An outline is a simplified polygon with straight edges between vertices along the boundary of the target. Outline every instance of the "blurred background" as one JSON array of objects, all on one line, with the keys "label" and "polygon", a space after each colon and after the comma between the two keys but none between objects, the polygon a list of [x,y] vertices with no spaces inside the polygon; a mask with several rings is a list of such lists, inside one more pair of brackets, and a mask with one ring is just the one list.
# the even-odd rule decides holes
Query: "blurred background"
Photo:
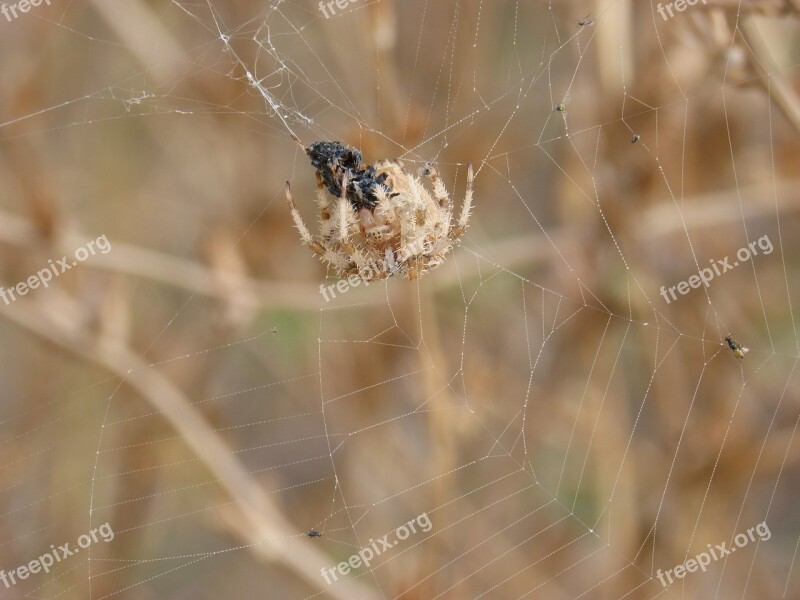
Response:
[{"label": "blurred background", "polygon": [[[0,18],[0,283],[6,290],[105,234],[111,247],[10,303],[0,302],[0,439],[0,569],[13,570],[107,522],[116,535],[10,587],[0,584],[0,598],[404,598],[800,598],[798,487],[798,245],[800,100],[796,92],[800,4],[795,0],[706,0],[663,19],[654,1],[354,0],[321,7],[310,0],[173,2],[96,0],[26,4]],[[392,278],[324,299],[319,287],[339,280],[301,244],[283,193],[288,179],[303,217],[315,234],[314,171],[291,135],[306,143],[336,139],[361,150],[367,163],[400,156],[410,171],[434,161],[458,207],[464,196],[467,162],[476,166],[475,199],[469,229],[445,264],[415,282]],[[765,521],[772,535],[663,588],[656,575]],[[320,574],[424,512],[433,524],[330,585]],[[668,304],[659,292],[765,236],[775,246]],[[723,341],[728,332],[751,351],[739,362]]]}]

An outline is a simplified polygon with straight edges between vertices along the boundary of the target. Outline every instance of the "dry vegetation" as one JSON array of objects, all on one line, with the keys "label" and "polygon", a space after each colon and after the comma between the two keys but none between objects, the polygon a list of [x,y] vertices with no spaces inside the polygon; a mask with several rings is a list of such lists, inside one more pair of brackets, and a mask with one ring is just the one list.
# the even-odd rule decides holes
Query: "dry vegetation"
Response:
[{"label": "dry vegetation", "polygon": [[[774,539],[737,555],[727,563],[719,597],[760,597],[781,598],[799,531],[795,499],[800,453],[795,427],[800,409],[797,380],[798,243],[800,101],[795,66],[799,23],[796,2],[709,0],[664,25],[644,2],[557,2],[381,0],[326,21],[311,1],[290,0],[275,13],[241,0],[212,3],[241,65],[226,51],[204,3],[93,0],[69,5],[56,0],[12,24],[2,23],[0,281],[7,287],[103,233],[114,249],[1,310],[3,400],[0,404],[0,568],[12,569],[89,529],[108,520],[118,534],[112,544],[93,549],[91,597],[158,598],[452,598],[506,598],[653,598],[662,588],[646,578],[767,518]],[[307,221],[313,222],[313,172],[277,116],[247,81],[245,65],[286,106],[314,119],[312,126],[282,112],[305,143],[327,136],[360,147],[367,160],[400,155],[410,162],[436,157],[448,186],[460,200],[468,160],[479,166],[471,227],[455,257],[418,284],[398,281],[353,290],[327,306],[317,291],[326,274],[293,230],[282,190],[288,177]],[[328,588],[318,572],[425,510],[433,521],[433,532],[407,541],[375,572]],[[710,258],[721,258],[767,233],[776,251],[713,282],[708,299],[699,289],[667,307],[657,289],[685,279]],[[58,578],[37,577],[0,597],[87,598],[89,569],[83,556]],[[714,598],[721,570],[691,575],[672,597]],[[728,329],[753,350],[741,365],[719,344]],[[553,109],[574,77],[566,123]],[[570,38],[590,9],[596,24]],[[800,595],[800,578],[794,575],[785,598]],[[266,35],[288,67],[279,71]],[[304,536],[310,527],[325,530],[322,539]]]}]

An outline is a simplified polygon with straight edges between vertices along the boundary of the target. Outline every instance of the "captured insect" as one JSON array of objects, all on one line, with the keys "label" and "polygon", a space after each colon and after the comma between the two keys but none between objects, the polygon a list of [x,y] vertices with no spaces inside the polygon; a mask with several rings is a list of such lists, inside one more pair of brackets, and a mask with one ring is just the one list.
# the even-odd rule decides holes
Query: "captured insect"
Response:
[{"label": "captured insect", "polygon": [[571,94],[568,92],[560,103],[554,107],[554,111],[558,112],[565,113],[567,109],[567,106],[571,99]]},{"label": "captured insect", "polygon": [[636,134],[632,137],[631,142],[632,144],[638,142],[640,139],[640,135],[638,134]]},{"label": "captured insect", "polygon": [[271,328],[271,333],[274,335],[278,333],[278,328],[279,327],[275,326]]},{"label": "captured insect", "polygon": [[591,17],[591,13],[589,13],[583,20],[579,21],[578,26],[581,27],[588,27],[593,25],[594,23],[593,19]]},{"label": "captured insect", "polygon": [[737,359],[741,361],[746,353],[750,351],[750,348],[742,347],[732,336],[732,334],[728,334],[725,338],[728,346],[733,352]]},{"label": "captured insect", "polygon": [[314,529],[310,529],[307,533],[308,538],[309,537],[322,537],[322,533]]}]

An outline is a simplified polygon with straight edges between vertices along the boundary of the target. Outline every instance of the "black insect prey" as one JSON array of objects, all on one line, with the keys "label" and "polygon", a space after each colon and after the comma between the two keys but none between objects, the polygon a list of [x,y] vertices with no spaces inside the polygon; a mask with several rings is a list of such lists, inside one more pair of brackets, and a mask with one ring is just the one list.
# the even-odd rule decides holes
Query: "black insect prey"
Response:
[{"label": "black insect prey", "polygon": [[370,166],[361,169],[362,158],[361,153],[356,149],[349,148],[336,141],[320,141],[312,144],[306,148],[306,152],[329,192],[336,197],[341,197],[341,186],[343,175],[347,173],[348,181],[346,197],[357,210],[363,208],[373,210],[378,201],[375,191],[375,186],[379,184],[388,187],[386,183],[387,174],[377,175],[376,167]]}]

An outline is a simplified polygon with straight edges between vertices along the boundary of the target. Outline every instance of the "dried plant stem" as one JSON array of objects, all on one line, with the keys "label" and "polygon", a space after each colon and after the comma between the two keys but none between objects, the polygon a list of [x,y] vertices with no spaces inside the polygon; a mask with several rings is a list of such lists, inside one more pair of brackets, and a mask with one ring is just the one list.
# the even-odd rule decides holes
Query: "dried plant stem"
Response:
[{"label": "dried plant stem", "polygon": [[[82,267],[111,271],[124,275],[130,275],[173,287],[181,288],[206,297],[220,298],[220,290],[213,270],[199,263],[112,240],[112,249],[107,255],[99,255],[82,263]],[[290,308],[314,311],[319,311],[321,301],[316,286],[309,285],[266,282],[242,276],[241,281],[244,292],[240,299],[242,303],[253,303],[255,308],[265,309]],[[23,248],[30,248],[42,244],[36,228],[29,220],[0,210],[0,241]],[[58,252],[72,252],[94,236],[72,233],[66,233],[60,237]]]},{"label": "dried plant stem", "polygon": [[[125,275],[131,275],[212,298],[220,298],[220,288],[215,284],[215,272],[202,264],[112,240],[112,252],[82,263],[82,267],[105,270]],[[321,304],[316,284],[294,284],[266,282],[247,277],[241,277],[242,294],[240,300],[245,305],[252,303],[254,309],[286,309],[318,312]],[[692,224],[692,230],[725,227],[743,218],[738,208],[732,210],[730,200],[737,192],[732,189],[684,199],[683,212],[685,221]],[[487,258],[501,257],[504,267],[511,270],[538,260],[548,260],[551,256],[552,245],[540,232],[485,244],[481,254]],[[743,187],[740,194],[751,199],[745,207],[745,219],[755,219],[774,214],[774,193],[782,198],[782,208],[785,215],[800,209],[800,181],[787,180],[772,190],[772,184]],[[641,212],[637,219],[642,244],[682,232],[684,225],[672,201],[664,201]],[[33,224],[29,220],[0,210],[0,242],[23,248],[30,248],[42,243]],[[427,278],[436,290],[445,289],[478,275],[478,263],[468,260],[457,272],[450,260],[434,275]],[[550,233],[550,237],[559,248],[569,250],[584,234],[580,227],[566,226]],[[64,234],[60,243],[63,252],[70,252],[86,243],[92,236],[77,234]],[[369,304],[353,303],[351,309],[361,310]],[[381,292],[375,287],[371,293],[377,298]]]},{"label": "dried plant stem", "polygon": [[761,83],[795,129],[800,133],[800,100],[773,58],[757,26],[756,18],[751,16],[742,19],[740,30],[745,41],[751,50],[750,61],[753,68],[758,74]]},{"label": "dried plant stem", "polygon": [[317,549],[304,537],[298,537],[298,530],[289,522],[237,459],[226,442],[217,434],[179,389],[156,368],[147,366],[132,348],[108,340],[98,340],[67,315],[79,313],[78,307],[67,297],[61,297],[52,307],[20,305],[2,312],[4,317],[26,330],[67,351],[114,373],[162,414],[235,501],[246,526],[238,528],[256,555],[280,563],[309,585],[338,600],[375,600],[379,597],[363,584],[349,580],[341,581],[329,587],[320,576],[320,568],[332,565],[335,561]]}]

